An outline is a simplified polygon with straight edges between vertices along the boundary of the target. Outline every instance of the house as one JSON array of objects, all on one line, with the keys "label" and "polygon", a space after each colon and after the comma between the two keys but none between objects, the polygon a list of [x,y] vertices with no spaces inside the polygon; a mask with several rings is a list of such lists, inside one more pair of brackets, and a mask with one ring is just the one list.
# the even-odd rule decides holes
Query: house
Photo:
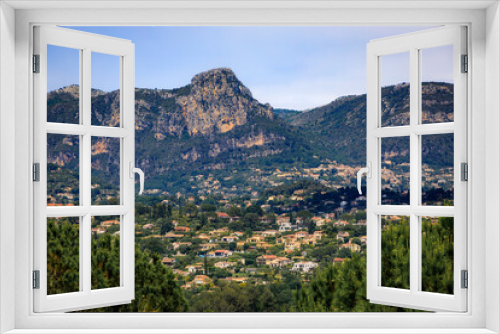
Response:
[{"label": "house", "polygon": [[184,226],[176,226],[175,228],[174,226],[174,231],[179,232],[188,232],[192,230],[188,227]]},{"label": "house", "polygon": [[277,258],[271,261],[270,264],[271,267],[278,267],[280,268],[288,265],[291,264],[291,260],[285,257],[277,257]]},{"label": "house", "polygon": [[193,274],[200,270],[203,270],[203,266],[200,264],[195,264],[193,265],[187,266],[186,269],[190,274]]},{"label": "house", "polygon": [[290,224],[290,217],[288,216],[283,215],[279,216],[276,220],[276,223],[279,225],[286,224]]},{"label": "house", "polygon": [[216,251],[212,251],[207,254],[208,257],[228,257],[232,255],[233,253],[232,251],[226,250],[214,250]]},{"label": "house", "polygon": [[192,288],[193,284],[191,282],[187,282],[187,283],[181,286],[181,288],[185,290],[190,289]]},{"label": "house", "polygon": [[118,220],[107,220],[102,222],[101,221],[101,226],[103,227],[107,227],[115,225],[120,225],[120,221]]},{"label": "house", "polygon": [[208,276],[204,275],[196,275],[193,280],[192,283],[194,283],[198,285],[203,284],[207,284],[211,282],[212,281]]},{"label": "house", "polygon": [[242,232],[237,232],[239,231],[231,233],[231,235],[236,236],[239,238],[240,238],[245,234]]},{"label": "house", "polygon": [[279,231],[282,232],[292,231],[297,230],[297,226],[295,225],[290,224],[292,223],[286,222],[288,223],[284,223],[279,226]]},{"label": "house", "polygon": [[341,231],[339,231],[337,235],[337,240],[342,240],[342,241],[346,240],[343,238],[349,238],[350,235],[349,232]]},{"label": "house", "polygon": [[342,264],[344,261],[344,259],[343,258],[339,258],[337,257],[333,259],[333,264],[338,265]]},{"label": "house", "polygon": [[162,265],[163,264],[169,267],[172,267],[176,261],[176,259],[174,258],[163,257],[162,261]]},{"label": "house", "polygon": [[359,252],[361,250],[361,246],[357,244],[349,243],[345,243],[347,244],[343,244],[339,247],[342,249],[346,248],[354,252]]},{"label": "house", "polygon": [[149,224],[151,223],[143,225],[143,229],[145,230],[149,230],[153,228],[155,225],[153,224]]},{"label": "house", "polygon": [[253,275],[257,274],[257,269],[255,268],[245,268],[245,272],[251,275]]},{"label": "house", "polygon": [[315,223],[316,226],[323,226],[325,223],[325,219],[324,219],[320,217],[314,216],[316,217],[311,218],[311,221]]},{"label": "house", "polygon": [[220,219],[227,220],[231,220],[231,218],[227,213],[221,212],[217,212],[217,217]]},{"label": "house", "polygon": [[266,230],[268,231],[264,231],[262,234],[263,237],[274,237],[279,234],[280,234],[280,232],[276,230]]},{"label": "house", "polygon": [[216,268],[220,268],[222,269],[232,267],[234,264],[232,262],[228,262],[223,261],[219,262],[216,262],[215,265]]},{"label": "house", "polygon": [[301,238],[305,238],[309,236],[309,233],[305,231],[298,231],[300,232],[296,232],[295,235],[297,239]]},{"label": "house", "polygon": [[238,237],[236,236],[225,236],[221,238],[222,243],[223,242],[232,243],[237,241],[238,239]]},{"label": "house", "polygon": [[309,272],[310,271],[319,266],[318,265],[318,264],[314,262],[298,262],[293,264],[292,270],[295,271]]},{"label": "house", "polygon": [[225,228],[222,228],[215,230],[209,232],[210,235],[213,236],[219,235],[229,232],[228,228],[224,227]]},{"label": "house", "polygon": [[201,251],[206,251],[213,248],[217,247],[217,244],[210,243],[206,243],[204,244],[200,244],[199,246]]},{"label": "house", "polygon": [[106,232],[106,229],[104,227],[100,226],[99,226],[95,228],[92,228],[91,230],[92,234],[97,235],[97,234],[101,234]]},{"label": "house", "polygon": [[263,241],[263,237],[261,236],[253,236],[246,239],[247,244],[248,243],[257,243]]},{"label": "house", "polygon": [[335,225],[333,226],[345,226],[350,225],[349,222],[348,222],[344,220],[339,220],[333,224]]},{"label": "house", "polygon": [[315,231],[313,234],[315,238],[320,240],[325,234],[325,232],[323,231]]},{"label": "house", "polygon": [[268,249],[273,247],[273,245],[266,242],[258,242],[256,245],[257,248],[260,249]]},{"label": "house", "polygon": [[176,250],[180,248],[178,247],[185,246],[190,246],[193,244],[190,242],[175,242],[171,245],[173,245],[173,250]]},{"label": "house", "polygon": [[299,242],[290,242],[285,244],[285,251],[288,252],[292,252],[296,250],[300,250],[301,248],[301,243]]},{"label": "house", "polygon": [[204,240],[208,240],[211,238],[205,234],[201,234],[196,237],[196,238]]},{"label": "house", "polygon": [[312,235],[306,238],[303,238],[301,241],[302,244],[312,245],[316,245],[317,241],[317,239],[313,236]]},{"label": "house", "polygon": [[286,235],[276,239],[276,243],[279,244],[286,243],[290,242],[295,241],[297,240],[295,235],[293,234],[291,235]]},{"label": "house", "polygon": [[278,258],[276,257],[278,256],[270,254],[272,255],[263,255],[256,258],[256,261],[257,265],[268,265],[274,260]]},{"label": "house", "polygon": [[181,238],[185,236],[181,234],[176,234],[172,232],[169,232],[165,234],[165,237],[169,239]]},{"label": "house", "polygon": [[361,237],[360,238],[362,244],[367,244],[367,236],[363,236]]},{"label": "house", "polygon": [[230,281],[238,283],[245,283],[247,281],[247,277],[226,277],[225,281]]},{"label": "house", "polygon": [[187,276],[191,273],[188,271],[183,271],[179,269],[173,269],[173,273],[177,275],[183,276]]}]

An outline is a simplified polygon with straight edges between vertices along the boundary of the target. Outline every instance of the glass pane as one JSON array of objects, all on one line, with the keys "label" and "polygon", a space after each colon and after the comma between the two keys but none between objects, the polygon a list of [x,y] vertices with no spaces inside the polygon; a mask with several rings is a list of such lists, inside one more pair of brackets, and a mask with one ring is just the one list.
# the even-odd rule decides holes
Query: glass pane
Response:
[{"label": "glass pane", "polygon": [[453,206],[454,192],[454,134],[438,134],[436,135],[423,135],[421,140],[422,154],[422,205]]},{"label": "glass pane", "polygon": [[80,50],[57,46],[47,45],[47,121],[51,122],[79,124],[79,95],[80,73]]},{"label": "glass pane", "polygon": [[70,206],[79,204],[79,136],[73,135],[47,134],[47,206],[58,206],[65,205]]},{"label": "glass pane", "polygon": [[120,205],[120,138],[96,137],[92,137],[91,143],[92,147],[92,172],[91,176],[92,180],[92,205]]},{"label": "glass pane", "polygon": [[421,50],[421,69],[422,91],[422,124],[431,123],[453,122],[454,118],[454,89],[453,66],[453,45],[448,45],[434,48],[424,49]]},{"label": "glass pane", "polygon": [[381,141],[381,193],[382,204],[389,205],[409,205],[410,169],[410,137],[393,137],[391,138],[382,138]]},{"label": "glass pane", "polygon": [[381,87],[381,126],[401,126],[410,124],[410,83],[410,57],[409,52],[382,56],[380,57],[381,67],[380,71]]},{"label": "glass pane", "polygon": [[92,86],[91,109],[92,113],[91,118],[91,124],[98,126],[107,126],[116,127],[120,126],[120,84],[121,80],[120,69],[120,57],[118,56],[104,54],[100,53],[92,52],[91,61],[91,78]]},{"label": "glass pane", "polygon": [[79,242],[80,235],[79,230],[80,217],[67,217],[63,218],[47,218],[47,294],[49,295],[73,292],[79,291],[79,255],[80,251]]},{"label": "glass pane", "polygon": [[382,228],[381,239],[382,252],[381,271],[381,282],[382,286],[387,287],[406,289],[410,289],[410,240],[409,217],[405,216],[381,216],[381,224]]},{"label": "glass pane", "polygon": [[454,217],[421,217],[422,231],[422,291],[449,294],[454,294]]},{"label": "glass pane", "polygon": [[120,226],[121,216],[96,216],[91,219],[92,232],[91,261],[92,265],[91,282],[91,288],[94,290],[120,286]]}]

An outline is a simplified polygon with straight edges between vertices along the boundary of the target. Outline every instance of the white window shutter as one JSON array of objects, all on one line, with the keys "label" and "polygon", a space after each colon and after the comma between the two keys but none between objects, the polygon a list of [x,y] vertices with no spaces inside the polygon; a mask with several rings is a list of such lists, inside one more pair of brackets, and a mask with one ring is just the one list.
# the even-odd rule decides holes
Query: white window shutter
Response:
[{"label": "white window shutter", "polygon": [[[367,46],[367,161],[371,168],[371,178],[367,178],[367,234],[368,238],[367,255],[367,297],[372,303],[423,310],[465,312],[467,308],[467,290],[461,287],[461,274],[467,267],[467,182],[461,180],[461,163],[467,163],[467,75],[462,67],[463,55],[467,55],[466,28],[455,26],[434,29],[371,41]],[[453,44],[454,116],[453,122],[443,123],[423,124],[421,113],[421,50]],[[427,292],[422,290],[422,236],[421,223],[424,216],[454,217],[453,294]],[[454,206],[441,206],[421,205],[422,159],[421,135],[454,134]],[[403,126],[381,127],[381,56],[409,52],[410,94],[410,120],[408,125]],[[410,145],[410,203],[406,205],[382,205],[381,194],[381,138],[408,137]],[[409,289],[382,286],[382,229],[381,216],[409,216]]]},{"label": "white window shutter", "polygon": [[[34,312],[64,312],[130,303],[135,294],[134,253],[134,211],[135,201],[133,173],[129,171],[133,166],[135,160],[134,137],[135,128],[134,45],[131,41],[61,28],[40,26],[34,28],[33,86],[34,106],[34,153],[33,162],[39,165],[38,181],[34,182],[34,274],[38,278],[36,286],[33,290],[34,298]],[[78,50],[80,55],[79,108],[79,122],[72,124],[47,122],[47,46],[56,46]],[[78,283],[72,292],[55,294],[48,291],[47,256],[47,220],[52,217],[73,217],[78,223],[79,236]],[[72,135],[79,139],[79,204],[74,206],[47,206],[47,138],[48,134]],[[116,56],[120,63],[120,125],[116,127],[96,126],[91,123],[91,71],[92,53],[99,53]],[[120,224],[119,235],[119,282],[115,287],[98,289],[92,287],[91,218],[101,216],[118,216]],[[117,139],[119,143],[120,189],[118,205],[93,205],[91,198],[91,138],[97,136]]]}]

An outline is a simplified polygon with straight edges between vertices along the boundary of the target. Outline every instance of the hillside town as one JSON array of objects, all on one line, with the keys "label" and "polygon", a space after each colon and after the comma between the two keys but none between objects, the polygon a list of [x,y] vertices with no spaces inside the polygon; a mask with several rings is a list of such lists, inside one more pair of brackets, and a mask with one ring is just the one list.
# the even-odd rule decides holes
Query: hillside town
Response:
[{"label": "hillside town", "polygon": [[[311,203],[321,192],[315,193],[316,189],[321,189],[324,196],[328,195],[318,182],[308,181],[277,195],[263,195],[247,200],[239,198],[229,201],[220,196],[217,202],[214,197],[201,196],[173,197],[176,201],[166,199],[152,206],[137,204],[136,215],[136,242],[140,247],[161,255],[163,265],[172,269],[182,288],[194,292],[209,290],[224,282],[267,284],[281,279],[284,273],[292,273],[306,284],[316,267],[342,263],[354,253],[363,253],[366,249],[366,213],[364,209],[364,197],[358,196],[349,201],[341,200],[331,212],[318,212]],[[119,221],[106,216],[104,221],[94,220],[92,230],[95,236],[106,233],[119,234]]]}]

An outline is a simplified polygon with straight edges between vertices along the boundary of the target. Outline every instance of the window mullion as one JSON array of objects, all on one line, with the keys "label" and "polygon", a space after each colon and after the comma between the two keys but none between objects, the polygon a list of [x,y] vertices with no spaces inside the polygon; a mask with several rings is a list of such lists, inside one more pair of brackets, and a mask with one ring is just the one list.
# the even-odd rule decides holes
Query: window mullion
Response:
[{"label": "window mullion", "polygon": [[[83,217],[83,223],[81,227],[81,234],[82,238],[80,262],[83,273],[81,279],[83,286],[83,291],[90,293],[91,289],[91,216],[90,212],[91,200],[91,134],[89,130],[82,136],[81,163],[81,181],[82,201],[84,206],[90,210]],[[82,104],[82,116],[81,114],[82,123],[88,130],[91,125],[91,50],[87,48],[83,50],[82,69],[82,85],[81,90],[82,94],[81,98]]]},{"label": "window mullion", "polygon": [[420,270],[419,266],[420,260],[420,251],[419,218],[413,210],[420,204],[421,183],[420,150],[420,136],[414,132],[419,123],[420,77],[419,51],[415,48],[410,48],[410,126],[411,130],[410,137],[410,207],[411,211],[410,218],[410,291],[413,293],[420,291],[419,276],[420,278]]}]

